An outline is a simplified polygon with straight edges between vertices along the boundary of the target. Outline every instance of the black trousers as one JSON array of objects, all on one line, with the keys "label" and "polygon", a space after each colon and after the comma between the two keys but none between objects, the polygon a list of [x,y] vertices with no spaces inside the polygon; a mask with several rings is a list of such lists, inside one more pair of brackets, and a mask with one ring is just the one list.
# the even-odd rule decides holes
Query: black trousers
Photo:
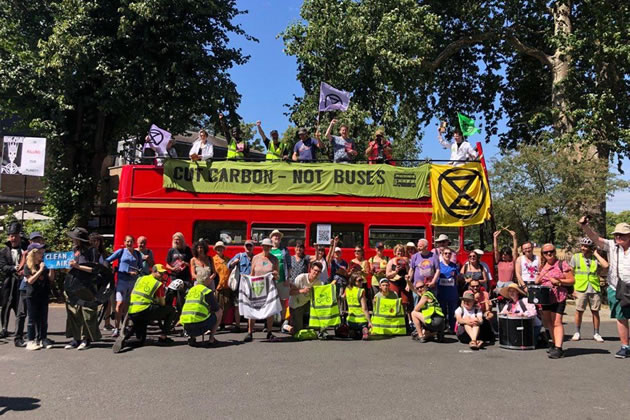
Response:
[{"label": "black trousers", "polygon": [[19,301],[19,280],[13,276],[11,276],[4,280],[2,287],[2,297],[1,301],[2,309],[0,313],[1,323],[2,330],[8,330],[8,327],[10,316],[11,309],[17,317],[17,313]]},{"label": "black trousers", "polygon": [[48,322],[48,309],[49,305],[48,294],[34,295],[31,297],[26,298],[28,313],[28,327],[27,329],[29,341],[37,340],[39,341],[47,338]]},{"label": "black trousers", "polygon": [[19,291],[18,307],[16,315],[16,319],[15,338],[22,338],[24,334],[24,328],[27,315],[27,300],[25,291]]},{"label": "black trousers", "polygon": [[129,336],[135,334],[139,339],[143,340],[146,336],[146,331],[148,324],[152,321],[165,321],[159,325],[163,334],[167,334],[171,327],[177,315],[175,309],[169,305],[164,306],[153,304],[146,309],[140,312],[133,314],[129,314],[129,318],[133,321],[133,326]]}]

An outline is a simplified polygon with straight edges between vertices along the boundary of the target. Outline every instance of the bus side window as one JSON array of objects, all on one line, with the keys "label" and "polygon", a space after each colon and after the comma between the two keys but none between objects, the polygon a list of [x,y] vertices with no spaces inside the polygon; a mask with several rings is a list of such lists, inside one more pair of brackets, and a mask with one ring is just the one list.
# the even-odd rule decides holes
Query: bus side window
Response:
[{"label": "bus side window", "polygon": [[225,221],[206,220],[202,221],[197,221],[194,223],[193,234],[194,241],[196,241],[202,238],[208,241],[209,245],[213,245],[218,241],[223,241],[227,245],[243,245],[246,239],[247,225],[246,221]]},{"label": "bus side window", "polygon": [[426,228],[421,226],[370,226],[369,231],[369,247],[374,248],[377,242],[383,242],[386,249],[393,249],[395,245],[400,244],[404,245],[409,242],[416,244],[419,239],[426,237]]},{"label": "bus side window", "polygon": [[350,224],[319,222],[317,223],[312,223],[310,227],[310,238],[317,238],[317,224],[331,224],[331,233],[333,238],[338,235],[340,238],[340,242],[339,246],[342,248],[352,248],[358,245],[364,245],[364,224]]},{"label": "bus side window", "polygon": [[457,252],[460,248],[459,233],[459,227],[451,227],[433,226],[433,243],[432,247],[435,247],[435,241],[441,234],[445,234],[448,236],[451,243],[450,247],[453,251]]},{"label": "bus side window", "polygon": [[252,224],[251,237],[254,242],[258,244],[265,238],[268,238],[271,232],[276,229],[281,231],[283,235],[281,242],[281,246],[286,247],[294,247],[298,240],[305,244],[306,234],[306,227],[302,224],[267,224],[256,223]]}]

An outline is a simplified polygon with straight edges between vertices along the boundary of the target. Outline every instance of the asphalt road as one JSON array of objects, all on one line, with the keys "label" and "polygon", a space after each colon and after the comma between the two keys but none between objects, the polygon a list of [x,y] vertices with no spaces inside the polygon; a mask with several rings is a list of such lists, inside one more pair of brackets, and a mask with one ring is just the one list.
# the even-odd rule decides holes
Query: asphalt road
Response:
[{"label": "asphalt road", "polygon": [[[50,337],[58,343],[54,349],[31,352],[13,347],[13,341],[0,340],[0,414],[7,418],[146,418],[279,419],[300,417],[309,419],[398,418],[482,419],[489,418],[621,419],[630,417],[630,359],[621,360],[613,357],[619,346],[614,322],[605,321],[601,327],[606,343],[599,344],[590,339],[565,343],[566,357],[559,360],[548,359],[544,350],[518,351],[501,349],[496,345],[474,353],[460,343],[417,343],[405,337],[366,342],[355,341],[265,342],[263,332],[257,332],[253,343],[241,344],[242,334],[219,334],[224,347],[208,349],[187,347],[182,337],[171,347],[148,346],[116,355],[111,352],[112,340],[108,338],[87,351],[64,350],[65,309],[57,306],[50,309]],[[582,333],[591,331],[590,323],[585,323]],[[566,332],[567,338],[574,330],[570,326]]]}]

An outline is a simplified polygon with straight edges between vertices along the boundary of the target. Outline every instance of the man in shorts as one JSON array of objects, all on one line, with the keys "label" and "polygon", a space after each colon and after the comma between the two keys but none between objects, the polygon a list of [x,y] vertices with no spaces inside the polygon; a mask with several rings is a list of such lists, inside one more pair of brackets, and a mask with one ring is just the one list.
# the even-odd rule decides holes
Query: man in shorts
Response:
[{"label": "man in shorts", "polygon": [[613,232],[614,240],[608,240],[601,237],[591,228],[588,222],[588,217],[584,216],[578,222],[581,226],[585,234],[599,247],[608,252],[609,266],[607,281],[609,286],[607,294],[611,313],[611,318],[616,318],[618,332],[621,344],[621,348],[614,356],[618,358],[625,358],[630,357],[629,332],[630,306],[622,306],[616,297],[616,292],[619,282],[623,282],[630,288],[630,224],[626,223],[621,223],[617,224]]},{"label": "man in shorts", "polygon": [[593,336],[594,340],[600,343],[605,341],[599,333],[600,318],[599,313],[601,302],[600,284],[598,272],[598,260],[595,255],[597,252],[591,239],[586,237],[580,239],[580,246],[581,252],[573,255],[570,264],[574,271],[575,283],[574,287],[575,291],[576,305],[575,319],[576,331],[572,338],[572,341],[578,341],[582,338],[580,330],[583,316],[588,304],[592,314],[594,331]]}]

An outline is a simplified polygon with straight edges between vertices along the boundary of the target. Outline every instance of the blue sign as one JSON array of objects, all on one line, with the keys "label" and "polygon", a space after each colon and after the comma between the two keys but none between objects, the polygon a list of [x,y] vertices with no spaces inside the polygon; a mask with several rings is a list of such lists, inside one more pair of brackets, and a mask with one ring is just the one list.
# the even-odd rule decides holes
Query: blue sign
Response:
[{"label": "blue sign", "polygon": [[61,269],[70,268],[70,261],[74,259],[74,254],[71,250],[67,252],[50,252],[44,254],[44,262],[45,266],[49,269]]}]

